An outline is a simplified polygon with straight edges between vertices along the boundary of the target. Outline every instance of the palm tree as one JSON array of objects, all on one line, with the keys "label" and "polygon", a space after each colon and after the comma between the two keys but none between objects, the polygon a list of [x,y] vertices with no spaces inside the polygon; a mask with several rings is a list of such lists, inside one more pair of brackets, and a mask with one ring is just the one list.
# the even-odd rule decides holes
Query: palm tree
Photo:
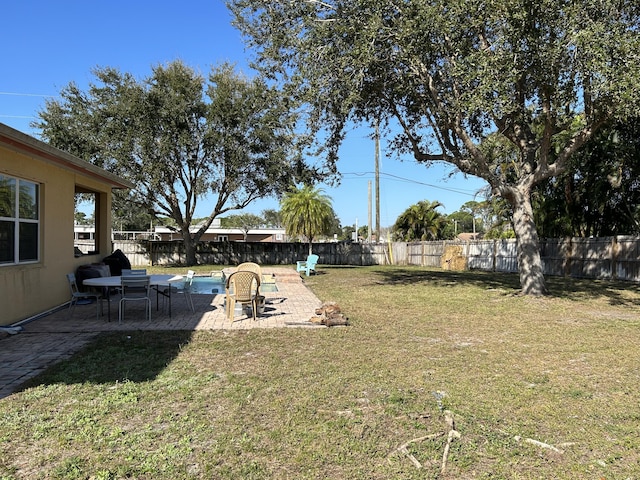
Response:
[{"label": "palm tree", "polygon": [[395,237],[401,240],[408,241],[428,240],[429,239],[434,240],[438,238],[443,225],[444,216],[435,210],[443,205],[439,202],[420,201],[416,204],[412,205],[399,216],[393,228]]},{"label": "palm tree", "polygon": [[333,223],[335,216],[331,203],[331,198],[323,194],[321,190],[307,185],[299,189],[295,188],[284,195],[280,205],[280,211],[283,224],[289,236],[301,236],[307,239],[309,248],[309,255],[312,254],[312,240],[319,235],[328,233]]}]

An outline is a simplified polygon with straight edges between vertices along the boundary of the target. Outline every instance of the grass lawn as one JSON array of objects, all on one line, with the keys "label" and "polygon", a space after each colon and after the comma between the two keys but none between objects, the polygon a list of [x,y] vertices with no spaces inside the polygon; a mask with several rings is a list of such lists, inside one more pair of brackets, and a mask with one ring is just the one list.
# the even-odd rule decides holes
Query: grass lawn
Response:
[{"label": "grass lawn", "polygon": [[[338,302],[351,321],[351,327],[194,332],[143,332],[102,335],[91,347],[45,372],[22,391],[0,401],[0,479],[422,479],[426,478],[559,479],[640,479],[640,289],[634,284],[548,278],[551,297],[529,298],[517,295],[518,277],[474,272],[457,273],[411,267],[320,267],[319,274],[304,280],[321,300]],[[447,418],[455,422],[456,439]]]}]

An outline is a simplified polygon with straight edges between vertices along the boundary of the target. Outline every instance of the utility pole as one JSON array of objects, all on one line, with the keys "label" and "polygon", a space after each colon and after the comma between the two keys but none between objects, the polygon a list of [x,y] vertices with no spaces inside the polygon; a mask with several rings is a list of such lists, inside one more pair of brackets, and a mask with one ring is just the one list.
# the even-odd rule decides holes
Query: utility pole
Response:
[{"label": "utility pole", "polygon": [[380,242],[380,197],[379,174],[379,124],[376,118],[375,125],[375,193],[376,209],[375,232],[376,242]]},{"label": "utility pole", "polygon": [[368,184],[368,221],[367,242],[370,244],[372,241],[372,188],[371,181],[369,181]]}]

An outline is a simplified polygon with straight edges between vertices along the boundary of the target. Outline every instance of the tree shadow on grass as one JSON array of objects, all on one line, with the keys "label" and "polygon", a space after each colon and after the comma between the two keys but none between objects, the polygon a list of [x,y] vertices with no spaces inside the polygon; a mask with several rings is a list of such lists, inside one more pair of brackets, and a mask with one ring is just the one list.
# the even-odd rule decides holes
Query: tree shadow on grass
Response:
[{"label": "tree shadow on grass", "polygon": [[142,382],[153,380],[177,357],[185,344],[189,343],[193,332],[187,331],[137,331],[133,332],[115,332],[103,333],[81,350],[70,357],[52,366],[42,373],[23,384],[20,390],[39,385],[92,383],[97,384],[108,384],[127,381]]},{"label": "tree shadow on grass", "polygon": [[489,289],[496,289],[507,290],[517,294],[520,288],[518,275],[514,274],[498,274],[475,271],[454,271],[435,269],[425,269],[417,267],[397,268],[388,269],[383,267],[379,269],[373,269],[372,272],[384,279],[381,283],[395,285],[409,285],[419,283],[425,283],[434,286],[449,287],[453,287],[457,285],[471,285]]},{"label": "tree shadow on grass", "polygon": [[637,283],[626,281],[605,280],[591,279],[581,279],[558,277],[547,277],[546,280],[551,296],[576,301],[583,301],[591,299],[603,299],[613,306],[640,306],[640,287]]},{"label": "tree shadow on grass", "polygon": [[[452,271],[436,269],[406,268],[383,268],[373,269],[372,272],[383,278],[383,283],[399,285],[422,283],[449,288],[459,285],[470,285],[486,289],[502,290],[509,294],[519,294],[521,290],[519,275],[514,273],[500,273],[477,271]],[[545,281],[550,296],[575,301],[583,301],[587,299],[603,299],[611,305],[620,306],[640,306],[640,285],[635,283],[609,280],[581,279],[546,276]]]}]

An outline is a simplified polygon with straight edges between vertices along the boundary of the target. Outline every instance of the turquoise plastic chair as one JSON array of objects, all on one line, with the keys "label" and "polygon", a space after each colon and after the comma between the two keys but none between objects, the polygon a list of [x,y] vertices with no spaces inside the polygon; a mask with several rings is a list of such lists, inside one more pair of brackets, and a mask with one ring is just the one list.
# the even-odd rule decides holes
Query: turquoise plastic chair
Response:
[{"label": "turquoise plastic chair", "polygon": [[297,272],[305,272],[306,276],[310,276],[311,272],[315,273],[317,263],[319,259],[319,255],[312,254],[307,257],[306,261],[297,261],[297,266],[296,268]]}]

